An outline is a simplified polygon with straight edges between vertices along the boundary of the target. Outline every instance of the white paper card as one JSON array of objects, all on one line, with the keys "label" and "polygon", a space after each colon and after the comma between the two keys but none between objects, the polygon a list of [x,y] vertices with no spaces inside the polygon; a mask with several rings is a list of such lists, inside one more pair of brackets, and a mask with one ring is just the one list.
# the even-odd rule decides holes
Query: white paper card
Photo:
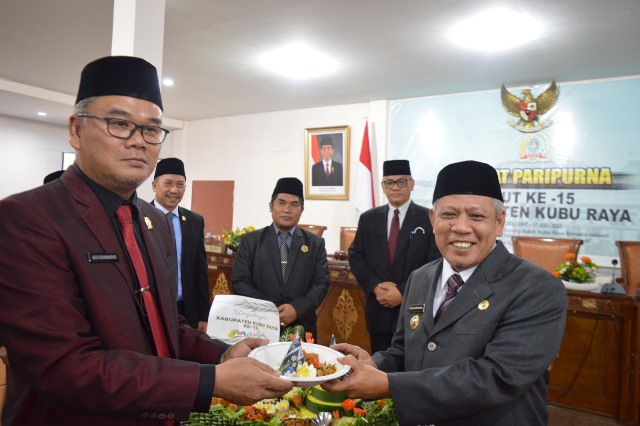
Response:
[{"label": "white paper card", "polygon": [[278,342],[280,331],[278,310],[274,303],[259,299],[234,295],[216,295],[212,304],[209,315],[207,333],[211,337],[233,345],[244,338],[251,337],[268,338],[271,343]]}]

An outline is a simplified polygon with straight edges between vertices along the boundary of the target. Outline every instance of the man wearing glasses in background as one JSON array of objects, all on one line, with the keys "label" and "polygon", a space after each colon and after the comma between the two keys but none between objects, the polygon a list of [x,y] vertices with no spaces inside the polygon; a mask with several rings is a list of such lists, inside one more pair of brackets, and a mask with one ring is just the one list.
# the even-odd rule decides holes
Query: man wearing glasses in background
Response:
[{"label": "man wearing glasses in background", "polygon": [[425,264],[442,256],[436,246],[429,218],[429,209],[418,205],[409,199],[415,183],[411,176],[409,160],[391,160],[384,162],[382,188],[390,204],[374,208],[364,213],[360,217],[356,234],[349,251],[349,262],[351,270],[366,294],[365,309],[365,316],[367,328],[370,335],[371,353],[387,349],[390,345],[392,336],[395,331],[406,282],[412,271]]}]

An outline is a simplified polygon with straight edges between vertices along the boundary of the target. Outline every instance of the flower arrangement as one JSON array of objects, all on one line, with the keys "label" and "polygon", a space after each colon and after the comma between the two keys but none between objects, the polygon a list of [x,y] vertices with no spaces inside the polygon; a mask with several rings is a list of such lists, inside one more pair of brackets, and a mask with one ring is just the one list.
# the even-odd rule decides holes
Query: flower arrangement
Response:
[{"label": "flower arrangement", "polygon": [[591,283],[595,282],[595,271],[599,267],[587,256],[582,256],[580,259],[582,263],[578,262],[574,253],[568,253],[565,257],[566,261],[559,265],[554,272],[555,276],[565,281],[577,283]]},{"label": "flower arrangement", "polygon": [[241,239],[244,234],[254,231],[256,227],[250,226],[242,228],[236,228],[236,230],[227,231],[222,233],[222,237],[224,242],[229,249],[235,252],[238,248],[240,244]]}]

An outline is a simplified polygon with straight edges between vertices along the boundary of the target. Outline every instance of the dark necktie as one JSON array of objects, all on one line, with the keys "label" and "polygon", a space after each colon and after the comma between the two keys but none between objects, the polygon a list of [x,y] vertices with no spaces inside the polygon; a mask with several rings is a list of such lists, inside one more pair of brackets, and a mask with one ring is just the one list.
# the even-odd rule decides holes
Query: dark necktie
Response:
[{"label": "dark necktie", "polygon": [[439,318],[444,312],[455,297],[459,289],[464,283],[460,275],[454,273],[447,281],[447,291],[445,299],[438,309],[434,317],[434,322],[437,322]]},{"label": "dark necktie", "polygon": [[123,239],[133,265],[137,277],[151,329],[154,342],[158,356],[165,357],[170,357],[166,335],[153,294],[150,290],[147,273],[142,256],[134,235],[132,220],[131,206],[126,204],[120,206],[117,210],[116,215],[121,226],[122,234]]},{"label": "dark necktie", "polygon": [[286,276],[286,272],[288,260],[288,251],[287,240],[288,232],[278,232],[281,239],[280,249],[281,269],[283,281],[284,283]]},{"label": "dark necktie", "polygon": [[325,173],[326,177],[329,178],[330,176],[330,172],[328,163],[326,164]]},{"label": "dark necktie", "polygon": [[394,259],[400,227],[399,222],[399,210],[395,209],[389,233],[388,245],[389,255],[389,265],[391,270],[393,270]]}]

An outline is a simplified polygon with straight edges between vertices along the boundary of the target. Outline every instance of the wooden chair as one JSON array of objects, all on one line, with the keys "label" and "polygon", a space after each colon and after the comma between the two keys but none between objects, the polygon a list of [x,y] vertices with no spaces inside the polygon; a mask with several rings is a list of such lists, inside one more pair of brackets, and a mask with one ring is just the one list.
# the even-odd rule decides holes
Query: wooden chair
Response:
[{"label": "wooden chair", "polygon": [[303,224],[298,224],[297,226],[310,232],[321,237],[322,237],[323,233],[327,228],[326,226],[317,225]]},{"label": "wooden chair", "polygon": [[512,239],[514,254],[520,257],[540,266],[548,271],[553,273],[559,264],[565,261],[565,257],[567,253],[574,253],[577,257],[580,246],[583,244],[583,240],[571,239],[522,236],[514,236]]},{"label": "wooden chair", "polygon": [[340,227],[340,251],[347,252],[353,240],[354,240],[357,229],[357,227]]},{"label": "wooden chair", "polygon": [[640,241],[616,241],[616,245],[618,248],[620,259],[620,266],[622,277],[622,285],[625,289],[628,295],[636,299],[640,299],[640,295],[638,293],[638,288],[640,284]]}]

